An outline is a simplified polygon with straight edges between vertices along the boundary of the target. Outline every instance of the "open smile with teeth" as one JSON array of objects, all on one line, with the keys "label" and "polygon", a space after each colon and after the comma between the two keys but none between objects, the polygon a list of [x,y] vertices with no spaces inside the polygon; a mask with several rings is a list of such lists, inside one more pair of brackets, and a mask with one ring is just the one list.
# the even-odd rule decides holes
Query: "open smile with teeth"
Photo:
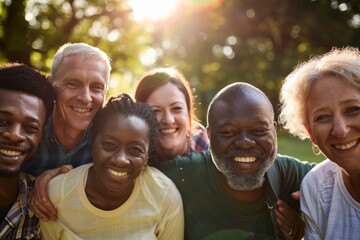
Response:
[{"label": "open smile with teeth", "polygon": [[22,152],[18,151],[4,149],[0,149],[0,153],[7,156],[11,157],[18,156],[22,154]]},{"label": "open smile with teeth", "polygon": [[111,174],[118,177],[120,176],[124,176],[128,174],[128,172],[118,172],[114,170],[110,169],[107,170],[111,173],[109,174]]},{"label": "open smile with teeth", "polygon": [[233,159],[237,162],[247,163],[251,163],[256,161],[256,157],[236,157]]},{"label": "open smile with teeth", "polygon": [[354,140],[356,141],[353,141],[349,143],[341,145],[334,145],[335,148],[341,150],[346,150],[351,148],[357,144],[358,142],[358,140]]},{"label": "open smile with teeth", "polygon": [[75,112],[84,113],[90,112],[92,110],[89,108],[85,108],[73,107],[73,109]]},{"label": "open smile with teeth", "polygon": [[170,134],[176,132],[176,128],[168,128],[166,129],[162,129],[160,130],[162,134]]}]

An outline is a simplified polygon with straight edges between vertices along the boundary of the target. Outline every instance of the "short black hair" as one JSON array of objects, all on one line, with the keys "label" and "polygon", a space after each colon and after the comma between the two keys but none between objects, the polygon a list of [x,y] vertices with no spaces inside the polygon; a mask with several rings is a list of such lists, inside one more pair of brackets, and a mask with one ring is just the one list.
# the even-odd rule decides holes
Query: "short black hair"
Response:
[{"label": "short black hair", "polygon": [[97,134],[98,129],[100,132],[105,118],[112,114],[122,114],[126,116],[135,116],[145,121],[148,126],[149,130],[149,148],[148,155],[150,155],[154,149],[159,136],[159,131],[157,119],[155,114],[149,105],[145,103],[139,102],[135,102],[127,93],[123,93],[115,97],[111,97],[108,101],[105,107],[98,111],[93,121],[92,129],[92,134],[93,140]]},{"label": "short black hair", "polygon": [[18,63],[8,63],[0,67],[0,88],[18,91],[33,95],[43,100],[46,110],[46,119],[49,117],[53,110],[54,106],[55,95],[53,91],[53,88],[49,80],[44,75],[32,68],[24,64]]}]

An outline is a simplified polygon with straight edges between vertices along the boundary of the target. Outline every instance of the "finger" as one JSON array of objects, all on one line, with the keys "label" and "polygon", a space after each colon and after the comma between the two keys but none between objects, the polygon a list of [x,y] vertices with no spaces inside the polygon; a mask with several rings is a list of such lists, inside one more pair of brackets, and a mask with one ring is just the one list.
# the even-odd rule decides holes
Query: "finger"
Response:
[{"label": "finger", "polygon": [[292,198],[296,200],[300,200],[300,191],[295,191],[297,192],[293,192],[291,195]]},{"label": "finger", "polygon": [[69,165],[64,165],[60,167],[60,173],[66,173],[72,170],[73,169],[72,165],[68,164]]}]

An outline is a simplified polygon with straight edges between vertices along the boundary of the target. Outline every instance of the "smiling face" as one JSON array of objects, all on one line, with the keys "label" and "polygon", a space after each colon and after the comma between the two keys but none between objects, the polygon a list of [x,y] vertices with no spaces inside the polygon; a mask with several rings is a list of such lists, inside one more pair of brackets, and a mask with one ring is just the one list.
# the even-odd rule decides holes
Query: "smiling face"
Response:
[{"label": "smiling face", "polygon": [[45,106],[43,102],[40,98],[25,93],[3,89],[0,89],[0,172],[0,176],[11,176],[19,173],[22,167],[34,154],[43,134],[43,130],[46,119]]},{"label": "smiling face", "polygon": [[307,128],[312,139],[319,147],[322,152],[332,161],[336,163],[347,171],[360,170],[360,146],[359,142],[360,136],[360,91],[346,82],[332,76],[329,76],[314,82],[309,93],[306,104],[308,116],[308,124]]},{"label": "smiling face", "polygon": [[73,56],[66,56],[57,71],[56,76],[52,80],[57,97],[55,111],[54,110],[56,125],[60,129],[69,128],[83,131],[89,128],[94,117],[97,111],[101,108],[104,101],[104,97],[106,92],[107,70],[105,63],[102,60],[75,55]]},{"label": "smiling face", "polygon": [[263,183],[265,173],[274,161],[277,150],[277,143],[273,112],[271,104],[263,96],[256,92],[256,94],[237,92],[225,94],[215,102],[209,115],[209,127],[208,132],[210,136],[210,144],[214,162],[218,169],[226,176],[229,186],[236,190],[253,190],[261,187]]},{"label": "smiling face", "polygon": [[170,159],[178,155],[182,155],[186,154],[188,146],[187,138],[187,134],[189,131],[189,119],[188,110],[184,94],[174,85],[172,83],[168,83],[156,89],[149,97],[146,102],[149,104],[156,114],[157,120],[159,124],[160,136],[158,143],[156,147],[156,151],[159,155],[164,156]]},{"label": "smiling face", "polygon": [[125,116],[121,114],[111,114],[104,119],[104,124],[100,131],[97,132],[93,142],[92,148],[94,168],[96,173],[98,188],[103,189],[107,192],[125,194],[131,192],[134,186],[134,180],[137,178],[144,168],[148,158],[149,138],[149,130],[148,126],[143,119],[135,116]]}]

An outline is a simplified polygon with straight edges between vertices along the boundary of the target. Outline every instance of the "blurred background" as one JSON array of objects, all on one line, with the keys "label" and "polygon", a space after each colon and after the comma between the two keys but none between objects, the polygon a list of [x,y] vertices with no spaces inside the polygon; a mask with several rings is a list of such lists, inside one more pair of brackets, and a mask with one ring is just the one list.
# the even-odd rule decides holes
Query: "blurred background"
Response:
[{"label": "blurred background", "polygon": [[[341,1],[333,0],[181,0],[90,0],[0,0],[0,64],[11,61],[26,63],[49,75],[52,58],[59,47],[66,42],[85,42],[98,47],[107,53],[112,60],[112,72],[108,97],[123,92],[132,93],[139,77],[147,70],[155,67],[174,66],[184,73],[195,92],[197,114],[204,124],[207,105],[216,92],[227,84],[238,81],[248,82],[260,88],[268,95],[276,110],[278,110],[278,94],[282,81],[299,62],[307,60],[311,56],[327,52],[333,47],[360,46],[360,1],[356,0]],[[310,142],[304,142],[290,136],[279,127],[279,152],[310,161],[321,161],[324,157],[312,155]]]}]

